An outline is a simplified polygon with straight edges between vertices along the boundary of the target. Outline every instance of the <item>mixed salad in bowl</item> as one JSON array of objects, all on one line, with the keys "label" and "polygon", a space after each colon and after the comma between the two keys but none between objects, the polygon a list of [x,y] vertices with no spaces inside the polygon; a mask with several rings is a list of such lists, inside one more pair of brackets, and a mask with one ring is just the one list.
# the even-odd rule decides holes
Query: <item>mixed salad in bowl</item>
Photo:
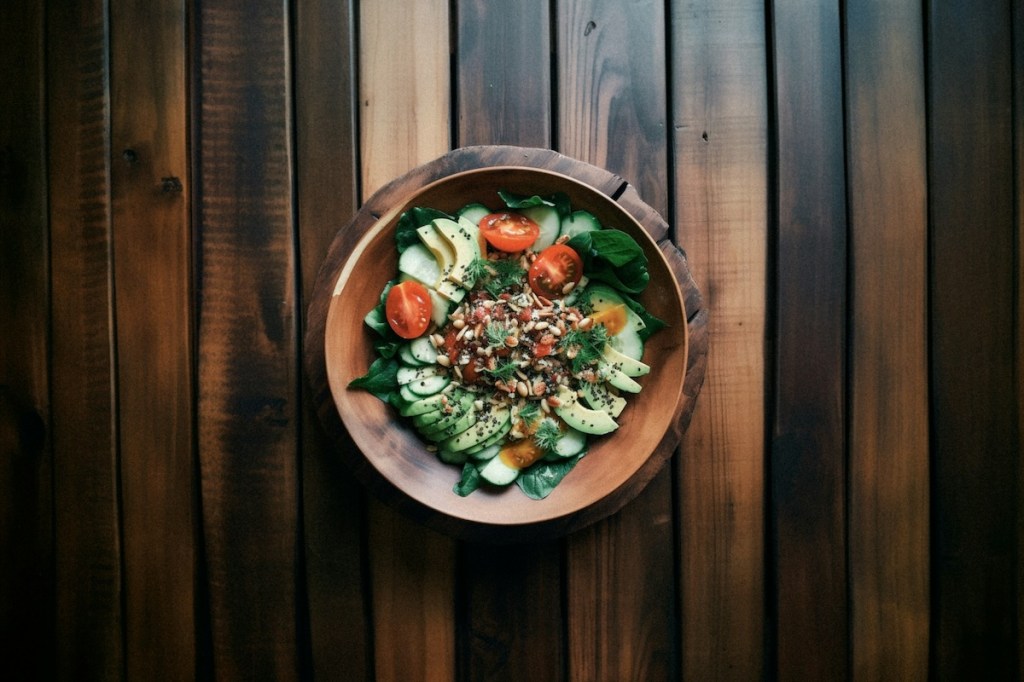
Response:
[{"label": "mixed salad in bowl", "polygon": [[465,497],[483,485],[506,486],[515,483],[527,496],[541,500],[548,495],[588,451],[588,440],[615,432],[629,395],[638,393],[651,367],[642,360],[646,340],[665,325],[636,299],[648,284],[647,260],[640,246],[626,232],[602,224],[586,210],[573,210],[565,193],[526,196],[499,190],[500,206],[466,205],[453,215],[430,207],[413,207],[399,217],[395,235],[399,270],[381,292],[379,304],[366,314],[365,322],[375,335],[376,357],[366,374],[349,383],[349,388],[368,390],[393,406],[414,427],[430,451],[446,463],[463,467],[453,492]]}]

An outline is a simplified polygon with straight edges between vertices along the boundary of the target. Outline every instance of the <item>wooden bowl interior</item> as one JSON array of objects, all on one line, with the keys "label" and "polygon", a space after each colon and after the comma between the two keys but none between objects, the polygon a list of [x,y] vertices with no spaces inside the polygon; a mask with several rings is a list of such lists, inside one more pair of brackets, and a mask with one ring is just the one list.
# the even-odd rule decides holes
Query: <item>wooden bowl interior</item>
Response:
[{"label": "wooden bowl interior", "polygon": [[[423,188],[381,217],[358,243],[339,274],[329,308],[325,334],[325,356],[329,385],[342,421],[365,461],[395,488],[425,506],[456,519],[498,526],[539,523],[567,517],[615,494],[629,494],[629,483],[654,454],[664,458],[678,443],[665,437],[680,404],[686,364],[687,323],[677,283],[659,249],[635,220],[607,196],[567,176],[541,170],[517,167],[492,167],[452,175]],[[384,284],[397,275],[397,257],[393,234],[399,214],[413,206],[429,206],[451,213],[471,201],[499,207],[498,188],[522,194],[548,195],[559,190],[568,193],[573,207],[589,210],[604,224],[629,232],[645,249],[652,281],[639,300],[653,313],[668,323],[668,328],[654,335],[646,344],[644,360],[652,366],[652,372],[641,380],[643,391],[631,397],[614,433],[592,441],[589,452],[546,500],[530,500],[515,487],[497,490],[482,488],[464,499],[451,492],[462,467],[441,463],[394,410],[368,392],[346,388],[351,380],[364,374],[374,358],[374,334],[363,325],[363,316],[377,303]]]}]

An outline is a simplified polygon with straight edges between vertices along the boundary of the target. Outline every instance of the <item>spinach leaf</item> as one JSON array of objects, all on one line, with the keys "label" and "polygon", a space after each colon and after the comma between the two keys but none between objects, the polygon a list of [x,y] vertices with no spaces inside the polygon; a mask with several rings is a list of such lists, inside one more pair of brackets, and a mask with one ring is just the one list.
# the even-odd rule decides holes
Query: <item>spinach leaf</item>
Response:
[{"label": "spinach leaf", "polygon": [[439,210],[427,207],[412,207],[401,214],[396,226],[395,238],[398,251],[400,253],[410,246],[420,241],[416,232],[417,228],[428,224],[436,218],[446,218],[455,220],[452,216]]},{"label": "spinach leaf", "polygon": [[468,462],[464,466],[460,480],[453,486],[453,491],[460,496],[464,497],[470,494],[479,487],[481,479],[478,468],[472,463]]},{"label": "spinach leaf", "polygon": [[638,335],[642,341],[646,342],[653,334],[667,326],[665,322],[651,313],[640,303],[628,295],[622,294],[621,297],[626,305],[641,318],[645,326],[638,331]]},{"label": "spinach leaf", "polygon": [[543,499],[548,496],[567,474],[574,468],[577,462],[586,454],[585,450],[576,456],[552,462],[540,461],[523,471],[517,479],[516,483],[525,495],[533,499]]},{"label": "spinach leaf", "polygon": [[571,238],[567,244],[579,254],[583,262],[584,271],[591,280],[604,282],[624,292],[635,294],[642,292],[649,282],[646,256],[637,242],[625,232],[612,228],[606,228],[601,230],[581,233]]},{"label": "spinach leaf", "polygon": [[543,205],[555,207],[559,217],[565,217],[571,214],[571,206],[569,198],[565,193],[560,192],[544,197],[536,195],[529,196],[512,193],[504,190],[498,190],[498,194],[505,203],[508,208],[519,209]]},{"label": "spinach leaf", "polygon": [[398,391],[397,375],[399,364],[395,359],[377,358],[370,366],[366,375],[356,378],[349,383],[347,387],[366,390],[385,402],[390,403],[391,395]]}]

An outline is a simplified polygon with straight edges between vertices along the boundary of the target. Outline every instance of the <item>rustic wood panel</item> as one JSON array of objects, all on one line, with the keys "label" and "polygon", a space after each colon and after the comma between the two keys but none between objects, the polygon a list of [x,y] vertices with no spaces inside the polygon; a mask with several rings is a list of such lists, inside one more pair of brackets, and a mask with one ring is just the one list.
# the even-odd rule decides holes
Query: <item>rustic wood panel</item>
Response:
[{"label": "rustic wood panel", "polygon": [[0,651],[9,663],[7,674],[14,679],[27,679],[37,672],[41,678],[53,675],[53,591],[52,474],[50,452],[45,433],[50,420],[48,349],[49,345],[49,270],[45,130],[45,13],[41,3],[20,0],[0,5],[0,92],[5,93],[6,105],[0,108],[0,284],[0,318],[8,332],[0,335],[0,543],[4,548],[0,563]]},{"label": "rustic wood panel", "polygon": [[[355,2],[333,3],[297,3],[294,7],[296,205],[301,269],[301,313],[305,313],[317,272],[335,232],[358,208],[358,152],[356,118],[356,49]],[[306,596],[310,645],[308,666],[316,679],[369,680],[373,673],[369,623],[369,598],[363,589],[366,582],[363,545],[364,501],[360,488],[330,446],[312,409],[307,389],[304,394],[302,441],[302,509]]]},{"label": "rustic wood panel", "polygon": [[852,288],[849,337],[849,551],[851,667],[854,679],[924,680],[928,678],[929,596],[929,550],[927,312],[927,216],[923,28],[922,7],[916,2],[891,3],[847,2],[846,13],[848,183]]},{"label": "rustic wood panel", "polygon": [[[478,543],[463,543],[458,552],[458,666],[460,680],[559,680],[564,672],[564,637],[562,545],[556,541],[493,547]],[[459,145],[500,144],[547,148],[551,147],[551,46],[549,5],[545,2],[498,4],[477,0],[458,3],[456,34],[458,89],[456,97]],[[500,49],[494,39],[500,34]]]},{"label": "rustic wood panel", "polygon": [[418,165],[437,157],[450,149],[450,116],[449,3],[438,0],[427,0],[406,4],[396,0],[364,0],[359,7],[359,44],[360,74],[359,83],[362,195],[364,200],[386,183]]},{"label": "rustic wood panel", "polygon": [[550,27],[550,3],[537,1],[519,3],[514,6],[478,0],[464,0],[457,3],[456,33],[452,40],[457,51],[455,90],[457,111],[457,146],[506,144],[529,147],[550,147],[552,121],[550,60],[552,45]]},{"label": "rustic wood panel", "polygon": [[[614,2],[571,2],[558,3],[557,27],[558,123],[556,146],[567,155],[610,170],[632,183],[645,202],[663,215],[667,214],[667,183],[666,119],[667,115],[665,19],[661,5],[625,5]],[[569,650],[569,676],[573,679],[661,679],[677,675],[676,610],[673,545],[671,472],[666,468],[641,494],[619,513],[568,538],[566,578]]]},{"label": "rustic wood panel", "polygon": [[191,680],[195,675],[195,631],[194,616],[195,546],[191,324],[191,254],[187,131],[185,5],[178,0],[160,2],[121,0],[110,4],[111,47],[112,209],[120,462],[121,516],[123,529],[125,677]]},{"label": "rustic wood panel", "polygon": [[672,21],[673,144],[675,225],[677,242],[686,249],[693,271],[700,274],[710,315],[707,378],[691,425],[678,454],[679,521],[676,530],[679,546],[681,665],[683,679],[762,679],[765,672],[764,486],[765,430],[764,426],[767,222],[767,82],[764,3],[742,0],[727,3],[697,0],[673,6]]},{"label": "rustic wood panel", "polygon": [[197,309],[198,321],[198,433],[203,541],[212,669],[219,677],[242,678],[253,674],[286,679],[296,677],[300,666],[297,624],[298,554],[298,359],[294,238],[288,19],[281,3],[228,1],[204,3],[195,21],[198,44],[196,132]]},{"label": "rustic wood panel", "polygon": [[120,679],[123,669],[121,558],[114,380],[111,268],[109,94],[108,30],[105,3],[98,0],[47,6],[47,89],[52,280],[51,321],[54,330],[51,365],[51,404],[54,416],[50,434],[53,451],[56,596],[57,676],[66,679],[84,673],[97,679]]},{"label": "rustic wood panel", "polygon": [[1015,635],[1019,563],[1016,553],[1020,440],[1013,367],[1015,358],[1013,302],[1017,284],[1014,223],[1011,6],[1009,1],[986,3],[928,2],[928,78],[930,260],[932,487],[932,667],[937,679],[1020,677],[1020,659]]},{"label": "rustic wood panel", "polygon": [[[362,193],[364,201],[388,181],[448,151],[450,136],[449,3],[438,0],[416,3],[397,11],[398,3],[388,0],[373,0],[360,3],[359,24],[360,45],[359,74]],[[425,529],[374,499],[369,501],[369,551],[376,678],[383,680],[425,679],[446,680],[455,677],[455,541]]]},{"label": "rustic wood panel", "polygon": [[773,63],[774,150],[773,202],[775,275],[773,322],[774,382],[771,391],[770,507],[774,572],[774,624],[776,671],[780,678],[843,679],[847,672],[847,605],[844,422],[845,413],[846,223],[843,135],[841,45],[838,6],[777,0],[770,9]]}]

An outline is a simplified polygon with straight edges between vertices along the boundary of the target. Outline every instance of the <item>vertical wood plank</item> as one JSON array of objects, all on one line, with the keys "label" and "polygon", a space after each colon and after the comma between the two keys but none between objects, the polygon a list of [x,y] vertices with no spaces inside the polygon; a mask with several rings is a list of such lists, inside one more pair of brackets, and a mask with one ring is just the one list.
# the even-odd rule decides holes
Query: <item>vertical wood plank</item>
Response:
[{"label": "vertical wood plank", "polygon": [[789,0],[776,0],[772,6],[772,51],[774,56],[775,168],[776,273],[774,326],[775,382],[772,393],[770,496],[775,586],[775,624],[778,677],[839,680],[846,678],[848,654],[844,425],[845,411],[846,223],[845,218],[841,52],[838,3],[811,4]]},{"label": "vertical wood plank", "polygon": [[290,679],[299,674],[297,621],[298,491],[297,451],[298,353],[295,305],[296,270],[292,210],[290,75],[287,16],[283,2],[222,1],[204,3],[197,14],[196,132],[198,363],[198,437],[206,590],[209,595],[212,671],[220,678],[268,677]]},{"label": "vertical wood plank", "polygon": [[49,273],[45,117],[45,76],[44,7],[38,2],[17,0],[0,5],[0,88],[10,105],[0,107],[0,320],[10,332],[0,335],[0,546],[5,547],[0,560],[0,654],[7,663],[5,672],[14,679],[48,678],[53,676],[53,616],[52,473],[47,429],[49,425]]},{"label": "vertical wood plank", "polygon": [[111,7],[111,76],[113,271],[115,298],[124,571],[125,677],[193,680],[196,673],[194,607],[195,558],[194,553],[193,447],[191,322],[191,252],[186,131],[185,8],[181,1],[113,0]]},{"label": "vertical wood plank", "polygon": [[399,0],[365,0],[359,5],[360,105],[361,170],[364,200],[390,180],[448,151],[450,143],[450,107],[449,22],[448,3],[440,0],[423,0],[413,3],[404,3]]},{"label": "vertical wood plank", "polygon": [[550,67],[551,45],[549,3],[536,1],[508,5],[478,0],[466,0],[458,3],[457,27],[456,98],[458,109],[458,146],[503,144],[547,148],[551,143],[551,74]]},{"label": "vertical wood plank", "polygon": [[[470,680],[560,680],[564,672],[564,634],[561,543],[546,542],[493,547],[468,542],[458,552],[459,598],[457,647],[460,679]],[[549,6],[547,2],[500,4],[474,0],[458,3],[457,30],[457,114],[460,145],[501,144],[546,148],[551,146],[551,43]],[[499,50],[494,39],[502,35]]]},{"label": "vertical wood plank", "polygon": [[120,527],[118,513],[116,425],[111,274],[109,80],[107,6],[103,0],[89,0],[75,3],[50,4],[47,11],[47,94],[51,231],[52,303],[52,439],[54,470],[54,515],[56,551],[57,677],[64,679],[84,676],[99,679],[120,679],[123,671]]},{"label": "vertical wood plank", "polygon": [[[666,130],[667,101],[665,67],[666,56],[664,7],[656,3],[580,2],[569,0],[557,3],[558,148],[567,155],[610,170],[631,182],[645,202],[666,216],[668,208]],[[671,474],[667,467],[638,497],[616,515],[567,538],[568,666],[571,679],[666,679],[677,675],[676,624],[673,538]]]},{"label": "vertical wood plank", "polygon": [[[1016,362],[1014,380],[1017,390],[1017,427],[1018,449],[1024,437],[1024,0],[1013,0],[1012,8],[1013,44],[1013,106],[1014,166],[1014,202],[1017,234],[1015,263],[1017,279],[1016,288],[1017,297],[1015,335]],[[1018,502],[1016,547],[1017,555],[1017,611],[1016,624],[1018,657],[1024,656],[1024,588],[1024,562],[1020,559],[1024,541],[1024,506]],[[1018,465],[1017,488],[1017,500],[1024,494],[1024,466]]]},{"label": "vertical wood plank", "polygon": [[[295,115],[297,211],[301,272],[301,314],[305,312],[317,272],[337,229],[358,209],[358,161],[354,1],[294,4]],[[303,409],[302,452],[302,517],[310,651],[310,671],[316,679],[371,680],[373,670],[369,626],[369,595],[365,593],[363,530],[365,518],[361,489],[328,442],[312,409]],[[304,391],[304,405],[312,405],[308,391]]]},{"label": "vertical wood plank", "polygon": [[[359,72],[362,197],[364,201],[387,181],[448,151],[450,135],[449,3],[437,0],[405,4],[389,0],[364,0],[359,6]],[[455,542],[417,525],[374,499],[369,502],[369,554],[376,677],[381,680],[427,679],[450,680],[455,678],[455,604],[454,590]]]},{"label": "vertical wood plank", "polygon": [[1012,105],[1012,14],[1009,0],[983,4],[937,0],[928,4],[928,79],[929,210],[931,219],[930,302],[933,556],[932,673],[936,679],[988,678],[1016,679],[1021,675],[1016,633],[1019,560],[1016,548],[1020,454],[1017,408],[1018,387],[1014,385],[1014,297],[1016,286]]},{"label": "vertical wood plank", "polygon": [[880,4],[858,0],[846,3],[847,132],[850,206],[852,308],[850,312],[849,510],[850,640],[853,678],[923,680],[928,676],[929,614],[929,552],[927,318],[927,201],[922,7],[916,2]]},{"label": "vertical wood plank", "polygon": [[672,68],[675,177],[675,218],[677,241],[686,250],[692,270],[700,275],[710,312],[708,373],[692,423],[683,440],[678,465],[682,677],[691,680],[764,678],[765,423],[764,419],[767,225],[767,81],[764,3],[741,0],[726,2],[695,0],[674,6]]}]

